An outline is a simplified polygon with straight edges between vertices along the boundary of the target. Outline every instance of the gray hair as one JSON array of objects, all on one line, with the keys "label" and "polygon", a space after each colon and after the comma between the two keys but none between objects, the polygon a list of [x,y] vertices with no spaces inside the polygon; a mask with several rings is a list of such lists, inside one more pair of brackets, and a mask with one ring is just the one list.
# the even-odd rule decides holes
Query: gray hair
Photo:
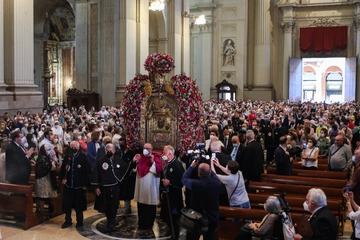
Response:
[{"label": "gray hair", "polygon": [[265,210],[269,213],[276,213],[274,214],[280,213],[281,209],[280,207],[280,203],[277,197],[273,196],[269,196],[267,200],[266,201],[265,206]]},{"label": "gray hair", "polygon": [[175,149],[170,145],[166,145],[165,147],[167,148],[169,152],[171,152],[174,156],[175,152]]},{"label": "gray hair", "polygon": [[319,188],[313,188],[309,190],[310,196],[310,202],[313,201],[317,204],[318,207],[322,207],[327,205],[327,198],[323,190]]},{"label": "gray hair", "polygon": [[109,144],[106,144],[106,149],[113,148],[114,150],[115,146],[111,143],[107,143]]},{"label": "gray hair", "polygon": [[219,151],[221,151],[221,143],[218,139],[217,141],[211,142],[211,143],[210,147],[212,152]]},{"label": "gray hair", "polygon": [[255,138],[255,134],[254,134],[253,130],[247,130],[246,133],[246,138],[249,140],[253,140]]}]

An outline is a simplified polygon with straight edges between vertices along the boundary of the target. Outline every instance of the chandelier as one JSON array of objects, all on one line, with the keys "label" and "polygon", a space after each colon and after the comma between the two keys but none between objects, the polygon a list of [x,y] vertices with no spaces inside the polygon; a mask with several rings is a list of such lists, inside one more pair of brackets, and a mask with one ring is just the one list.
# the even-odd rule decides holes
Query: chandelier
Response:
[{"label": "chandelier", "polygon": [[198,25],[202,25],[206,24],[206,22],[205,15],[201,15],[196,18],[195,19],[195,24]]},{"label": "chandelier", "polygon": [[160,11],[164,10],[165,4],[164,5],[164,0],[150,0],[150,3],[149,10],[156,11]]}]

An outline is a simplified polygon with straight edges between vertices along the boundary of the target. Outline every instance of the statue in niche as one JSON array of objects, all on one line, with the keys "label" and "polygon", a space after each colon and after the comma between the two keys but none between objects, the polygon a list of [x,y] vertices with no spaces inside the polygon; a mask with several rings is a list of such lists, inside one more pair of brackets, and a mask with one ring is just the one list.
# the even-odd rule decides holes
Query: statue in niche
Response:
[{"label": "statue in niche", "polygon": [[234,61],[235,51],[236,53],[234,46],[234,42],[230,39],[229,39],[224,47],[223,56],[224,54],[224,66],[229,65],[234,65]]}]

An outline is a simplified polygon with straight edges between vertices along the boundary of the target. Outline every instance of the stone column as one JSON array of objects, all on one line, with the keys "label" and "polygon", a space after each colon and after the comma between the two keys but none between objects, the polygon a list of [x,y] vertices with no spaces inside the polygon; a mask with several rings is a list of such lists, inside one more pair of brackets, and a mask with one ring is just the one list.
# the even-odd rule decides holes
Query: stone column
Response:
[{"label": "stone column", "polygon": [[[182,59],[181,68],[182,66],[181,72],[185,72],[189,77],[190,73],[190,31],[189,18],[182,17],[182,29],[183,27],[182,34]],[[189,0],[183,0],[183,7],[182,12],[189,12],[190,10],[189,4]]]},{"label": "stone column", "polygon": [[298,5],[298,0],[293,0],[285,1],[283,0],[278,3],[278,7],[282,9],[282,21],[281,25],[283,29],[283,46],[282,69],[282,80],[281,78],[282,86],[281,93],[278,95],[283,99],[288,99],[289,97],[289,58],[293,56],[293,30],[295,25],[294,18],[294,8],[297,3]]},{"label": "stone column", "polygon": [[3,13],[4,5],[4,0],[0,0],[0,93],[4,91],[6,86],[4,83],[4,11]]},{"label": "stone column", "polygon": [[270,10],[269,12],[270,4],[270,0],[255,0],[255,41],[254,64],[254,83],[255,87],[269,87],[271,83],[270,74],[270,52],[271,48],[270,33]]},{"label": "stone column", "polygon": [[[90,57],[88,53],[88,47],[89,49],[88,40],[89,36],[88,31],[88,24],[89,20],[88,13],[88,6],[87,0],[77,0],[76,3],[76,30],[75,34],[76,48],[76,59],[78,59],[76,62],[76,77],[73,82],[73,86],[78,89],[82,91],[84,89],[90,90],[89,75],[89,70],[88,66],[91,65],[89,61]],[[92,7],[93,8],[97,6],[97,3],[94,3]]]},{"label": "stone column", "polygon": [[148,74],[148,73],[144,68],[144,63],[146,59],[149,54],[149,0],[137,0],[137,21],[136,19],[137,27],[137,67],[136,72],[139,73],[144,74]]},{"label": "stone column", "polygon": [[131,0],[121,0],[118,7],[119,11],[119,19],[117,19],[118,23],[119,31],[118,30],[119,48],[118,53],[119,57],[118,61],[119,67],[117,86],[115,94],[115,102],[116,106],[120,105],[125,89],[126,84],[135,77],[137,64],[136,61],[136,56],[137,52],[136,45],[137,41],[136,40],[137,34],[136,36],[137,22],[136,24],[137,1]]},{"label": "stone column", "polygon": [[[356,16],[354,20],[354,24],[356,31],[356,56],[359,56],[360,54],[360,0],[354,0],[357,2],[356,5]],[[357,74],[356,79],[360,79],[360,70],[359,72],[360,66],[360,61],[357,61]],[[356,84],[357,92],[357,93],[360,92],[360,84]],[[359,102],[360,100],[360,94],[356,94],[356,101]]]},{"label": "stone column", "polygon": [[114,104],[116,83],[115,74],[115,36],[117,33],[118,29],[114,30],[115,26],[115,19],[114,17],[115,13],[118,9],[115,10],[115,1],[100,1],[100,26],[99,33],[100,31],[99,44],[99,55],[98,59],[99,63],[98,80],[98,91],[100,94],[102,100],[101,105],[108,105],[112,106]]},{"label": "stone column", "polygon": [[181,13],[182,7],[182,1],[174,0],[169,0],[167,3],[167,17],[168,37],[169,41],[168,42],[168,53],[173,57],[175,64],[175,68],[169,75],[169,77],[176,74],[180,74],[182,69],[181,65],[182,61],[182,11]]},{"label": "stone column", "polygon": [[34,16],[33,10],[34,4],[33,0],[4,0],[3,14],[4,16],[4,56],[6,56],[6,61],[4,61],[4,83],[8,85],[7,90],[12,93],[12,98],[7,101],[6,99],[0,99],[7,102],[7,106],[3,104],[1,108],[4,107],[10,112],[14,112],[18,109],[34,111],[40,111],[42,106],[42,93],[36,90],[37,87],[34,83],[34,22],[33,24]]}]

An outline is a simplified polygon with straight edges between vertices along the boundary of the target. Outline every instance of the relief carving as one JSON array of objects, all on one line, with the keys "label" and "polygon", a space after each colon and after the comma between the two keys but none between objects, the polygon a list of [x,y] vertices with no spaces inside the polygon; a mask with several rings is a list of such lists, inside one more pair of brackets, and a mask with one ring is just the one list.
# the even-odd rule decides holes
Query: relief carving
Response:
[{"label": "relief carving", "polygon": [[310,26],[322,27],[339,26],[339,24],[335,22],[335,20],[331,18],[327,17],[321,17],[311,23]]}]

